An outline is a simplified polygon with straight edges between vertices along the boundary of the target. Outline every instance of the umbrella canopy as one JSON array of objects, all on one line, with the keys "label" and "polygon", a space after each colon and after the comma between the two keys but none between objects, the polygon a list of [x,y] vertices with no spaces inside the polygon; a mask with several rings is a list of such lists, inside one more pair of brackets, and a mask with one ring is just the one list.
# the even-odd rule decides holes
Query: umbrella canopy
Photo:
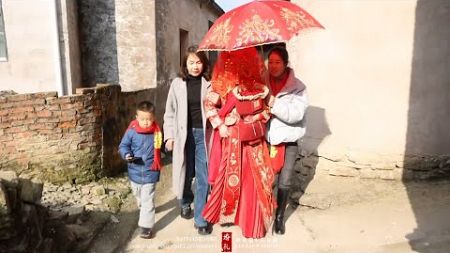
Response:
[{"label": "umbrella canopy", "polygon": [[224,14],[216,20],[203,39],[199,46],[199,50],[233,51],[238,49],[273,43],[286,42],[302,30],[310,28],[323,28],[323,26],[312,16],[299,6],[288,1],[280,0],[256,0],[229,11]]}]

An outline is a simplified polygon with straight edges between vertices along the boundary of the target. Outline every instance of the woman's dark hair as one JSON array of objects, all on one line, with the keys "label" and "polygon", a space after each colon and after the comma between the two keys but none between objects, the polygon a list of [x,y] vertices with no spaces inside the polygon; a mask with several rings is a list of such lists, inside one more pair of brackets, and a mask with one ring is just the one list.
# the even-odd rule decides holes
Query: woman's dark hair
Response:
[{"label": "woman's dark hair", "polygon": [[289,61],[289,56],[287,51],[286,48],[278,46],[271,48],[270,50],[267,57],[270,57],[271,54],[274,53],[278,54],[281,58],[283,61],[285,65],[287,65]]},{"label": "woman's dark hair", "polygon": [[198,50],[198,46],[196,45],[192,45],[187,49],[181,63],[181,70],[179,76],[185,81],[188,75],[187,64],[187,59],[190,54],[195,54],[200,60],[203,64],[203,69],[201,74],[199,74],[205,78],[205,79],[209,81],[210,79],[210,64],[208,59],[204,51],[196,51]]},{"label": "woman's dark hair", "polygon": [[154,114],[155,112],[155,108],[154,104],[148,101],[143,101],[138,104],[137,109],[139,111],[146,112]]}]

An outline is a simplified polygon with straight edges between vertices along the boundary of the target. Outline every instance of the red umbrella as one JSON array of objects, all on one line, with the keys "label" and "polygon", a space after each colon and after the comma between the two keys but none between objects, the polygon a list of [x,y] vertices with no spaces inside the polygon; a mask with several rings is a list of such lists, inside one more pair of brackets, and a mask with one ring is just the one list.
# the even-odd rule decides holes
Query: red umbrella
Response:
[{"label": "red umbrella", "polygon": [[288,1],[280,0],[256,0],[226,12],[216,20],[203,39],[199,46],[199,50],[206,50],[229,51],[260,45],[274,43],[285,42],[304,29],[313,28],[324,28],[316,19],[299,6]]}]

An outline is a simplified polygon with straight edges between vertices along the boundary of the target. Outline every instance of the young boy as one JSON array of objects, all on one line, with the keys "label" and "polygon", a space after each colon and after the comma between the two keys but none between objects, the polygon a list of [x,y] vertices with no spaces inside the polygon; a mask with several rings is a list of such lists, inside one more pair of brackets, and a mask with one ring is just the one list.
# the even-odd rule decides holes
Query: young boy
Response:
[{"label": "young boy", "polygon": [[158,125],[155,120],[155,107],[151,102],[146,101],[139,103],[136,112],[136,119],[131,122],[119,146],[120,156],[128,162],[128,176],[130,180],[132,191],[136,198],[140,211],[138,224],[140,228],[140,238],[150,239],[152,236],[152,229],[155,222],[155,212],[154,197],[156,184],[159,180],[161,164],[160,155],[160,150],[162,142],[162,134]]}]

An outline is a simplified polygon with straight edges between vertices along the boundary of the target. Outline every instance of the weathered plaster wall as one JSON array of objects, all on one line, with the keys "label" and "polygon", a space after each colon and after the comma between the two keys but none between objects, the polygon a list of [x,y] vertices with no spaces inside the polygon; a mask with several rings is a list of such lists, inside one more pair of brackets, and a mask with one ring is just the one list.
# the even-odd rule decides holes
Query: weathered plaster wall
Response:
[{"label": "weathered plaster wall", "polygon": [[7,43],[8,61],[4,62],[0,62],[0,90],[13,90],[20,93],[25,92],[52,91],[57,89],[57,80],[55,71],[57,55],[55,49],[57,46],[54,32],[55,28],[54,20],[52,19],[54,8],[52,10],[51,0],[44,1],[10,0],[2,1],[3,6],[4,21]]},{"label": "weathered plaster wall", "polygon": [[117,52],[119,71],[119,79],[121,87],[125,91],[131,91],[156,87],[156,37],[155,14],[155,1],[141,0],[116,0],[117,47]]},{"label": "weathered plaster wall", "polygon": [[[416,1],[356,1],[346,0],[338,1],[294,0],[294,2],[305,8],[325,26],[327,30],[316,30],[302,34],[288,42],[288,48],[291,54],[291,63],[297,74],[307,85],[312,109],[308,115],[308,131],[304,143],[305,148],[319,156],[317,168],[334,175],[357,176],[372,178],[399,179],[403,177],[415,177],[411,171],[404,171],[405,163],[415,163],[414,169],[432,173],[442,169],[450,152],[450,142],[445,129],[450,129],[449,96],[450,89],[448,71],[450,54],[448,50],[448,39],[441,35],[450,32],[450,22],[440,22],[436,29],[431,29],[420,38],[414,35],[429,19],[425,19],[417,24]],[[426,40],[435,42],[418,44],[423,48],[431,45],[433,56],[429,56],[422,50],[422,54],[417,54],[417,40]],[[430,1],[442,7],[435,8],[435,12],[441,12],[442,17],[448,16],[448,1]],[[430,13],[426,17],[435,16],[440,13]],[[418,88],[417,83],[424,83]],[[422,63],[414,65],[418,60]]]}]

